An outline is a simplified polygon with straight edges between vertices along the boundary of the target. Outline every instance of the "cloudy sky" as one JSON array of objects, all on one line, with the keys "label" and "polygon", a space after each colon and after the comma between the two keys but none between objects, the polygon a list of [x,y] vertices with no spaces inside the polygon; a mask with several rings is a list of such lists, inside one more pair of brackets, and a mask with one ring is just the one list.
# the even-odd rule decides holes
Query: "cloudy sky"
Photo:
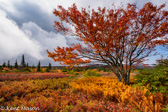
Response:
[{"label": "cloudy sky", "polygon": [[[57,8],[57,5],[61,5],[66,8],[70,7],[75,2],[78,8],[83,7],[87,7],[89,6],[96,9],[99,6],[104,7],[108,7],[110,8],[113,3],[118,6],[122,3],[125,7],[127,3],[136,3],[140,9],[146,2],[151,2],[157,5],[162,5],[160,4],[167,3],[165,9],[168,10],[168,5],[167,0],[0,0],[0,65],[6,61],[10,60],[12,64],[14,63],[17,58],[19,64],[20,63],[21,57],[24,53],[26,62],[29,62],[29,65],[36,65],[39,60],[41,61],[42,65],[48,65],[49,61],[53,65],[60,65],[51,59],[47,57],[46,49],[49,49],[51,51],[58,46],[62,47],[65,46],[69,46],[73,42],[77,42],[73,37],[69,37],[59,33],[55,31],[53,27],[54,23],[54,20],[59,19],[54,16],[52,12],[53,12],[54,8]],[[147,63],[152,64],[150,63],[155,63],[155,59],[159,57],[150,57]],[[157,51],[161,53],[165,53],[162,49],[158,47]]]}]

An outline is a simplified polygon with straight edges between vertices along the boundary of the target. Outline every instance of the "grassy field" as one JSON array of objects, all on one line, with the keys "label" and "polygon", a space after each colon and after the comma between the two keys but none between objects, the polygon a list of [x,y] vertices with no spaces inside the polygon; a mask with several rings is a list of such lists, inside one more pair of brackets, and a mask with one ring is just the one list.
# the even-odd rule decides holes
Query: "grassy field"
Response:
[{"label": "grassy field", "polygon": [[[16,72],[0,73],[0,110],[5,112],[8,111],[13,111],[20,112],[25,111],[40,112],[38,111],[45,112],[140,112],[144,111],[149,112],[160,112],[165,107],[165,103],[163,94],[159,93],[152,94],[148,89],[143,86],[125,85],[122,83],[117,81],[116,77],[110,72],[102,72],[95,70],[91,70],[102,75],[101,77],[84,77],[84,72],[76,72],[72,71],[67,73],[60,70],[58,70],[53,73],[52,72],[44,73],[28,73]],[[136,73],[131,74],[131,83],[135,82],[133,78]]]}]

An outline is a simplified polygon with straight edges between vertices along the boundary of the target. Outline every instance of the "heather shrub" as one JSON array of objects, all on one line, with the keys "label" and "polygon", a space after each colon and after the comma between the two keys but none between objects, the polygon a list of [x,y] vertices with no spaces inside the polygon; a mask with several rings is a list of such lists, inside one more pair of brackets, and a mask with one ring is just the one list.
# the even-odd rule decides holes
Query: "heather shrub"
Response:
[{"label": "heather shrub", "polygon": [[2,68],[4,67],[0,66],[0,71],[4,69]]},{"label": "heather shrub", "polygon": [[73,73],[73,75],[78,76],[80,74],[78,73]]},{"label": "heather shrub", "polygon": [[95,71],[91,70],[86,70],[88,71],[84,72],[84,77],[93,77],[91,76],[96,77],[100,77],[102,75],[100,74]]},{"label": "heather shrub", "polygon": [[168,104],[161,110],[164,112],[168,112]]},{"label": "heather shrub", "polygon": [[[105,100],[109,100],[113,102],[117,102],[123,104],[135,106],[139,111],[154,112],[158,112],[162,109],[163,95],[159,93],[153,94],[147,89],[144,87],[136,87],[138,86],[133,87],[126,85],[125,86],[122,82],[118,82],[117,79],[113,78],[105,77],[89,77],[85,78],[82,78],[70,83],[70,86],[72,86],[74,92],[82,92],[87,94],[87,97],[96,98],[105,98]],[[148,92],[148,96],[147,94]]]},{"label": "heather shrub", "polygon": [[69,70],[65,68],[64,69],[63,67],[62,72],[67,72]]},{"label": "heather shrub", "polygon": [[50,72],[50,69],[47,67],[45,70],[45,72]]},{"label": "heather shrub", "polygon": [[69,70],[68,69],[67,74],[73,74],[75,72],[73,70]]},{"label": "heather shrub", "polygon": [[142,70],[140,70],[138,75],[134,76],[134,83],[139,86],[145,86],[153,93],[159,92],[164,93],[166,93],[168,90],[168,67],[157,67],[153,69],[148,69],[146,68]]},{"label": "heather shrub", "polygon": [[32,72],[33,70],[29,67],[25,67],[24,70],[26,72]]}]

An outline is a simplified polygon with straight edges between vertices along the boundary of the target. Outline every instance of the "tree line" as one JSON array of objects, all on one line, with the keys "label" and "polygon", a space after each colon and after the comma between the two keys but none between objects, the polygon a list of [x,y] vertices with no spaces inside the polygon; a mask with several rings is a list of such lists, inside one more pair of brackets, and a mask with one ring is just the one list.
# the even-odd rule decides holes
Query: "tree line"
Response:
[{"label": "tree line", "polygon": [[[21,60],[21,62],[19,66],[18,62],[16,58],[14,65],[12,65],[11,66],[10,61],[9,59],[7,63],[5,62],[3,63],[1,67],[7,67],[11,69],[15,68],[16,69],[25,71],[23,70],[30,67],[33,68],[35,68],[34,64],[31,66],[28,65],[30,64],[25,62],[25,58],[23,54]],[[41,70],[41,62],[39,61],[36,67],[37,68],[37,72],[40,72]],[[51,64],[50,62],[47,68],[47,71],[51,70]]]}]

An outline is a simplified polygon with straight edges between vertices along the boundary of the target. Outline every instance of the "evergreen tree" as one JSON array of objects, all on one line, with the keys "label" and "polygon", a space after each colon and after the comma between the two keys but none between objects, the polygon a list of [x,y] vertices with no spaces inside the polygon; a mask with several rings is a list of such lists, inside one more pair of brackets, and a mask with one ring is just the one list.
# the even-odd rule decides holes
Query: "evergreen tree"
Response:
[{"label": "evergreen tree", "polygon": [[48,69],[51,70],[51,63],[49,63]]},{"label": "evergreen tree", "polygon": [[12,63],[10,66],[10,69],[13,69]]},{"label": "evergreen tree", "polygon": [[10,61],[8,59],[8,62],[7,67],[10,68]]},{"label": "evergreen tree", "polygon": [[18,69],[18,64],[16,59],[15,63],[14,68]]},{"label": "evergreen tree", "polygon": [[3,66],[0,66],[0,70],[3,70]]},{"label": "evergreen tree", "polygon": [[3,65],[3,67],[6,67],[6,62],[4,62]]},{"label": "evergreen tree", "polygon": [[22,55],[21,65],[24,69],[25,65],[26,67],[24,55]]},{"label": "evergreen tree", "polygon": [[33,68],[35,68],[33,63],[32,69]]},{"label": "evergreen tree", "polygon": [[37,72],[40,72],[40,62],[39,60],[37,67]]},{"label": "evergreen tree", "polygon": [[26,66],[27,67],[29,67],[28,62]]}]

